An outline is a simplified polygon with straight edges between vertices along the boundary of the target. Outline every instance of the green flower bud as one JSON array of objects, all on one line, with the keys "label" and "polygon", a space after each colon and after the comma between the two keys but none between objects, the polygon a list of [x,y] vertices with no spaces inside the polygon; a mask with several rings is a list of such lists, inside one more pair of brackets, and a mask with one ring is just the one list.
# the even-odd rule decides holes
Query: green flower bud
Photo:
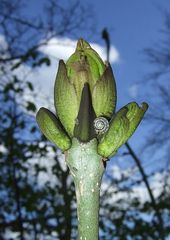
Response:
[{"label": "green flower bud", "polygon": [[[116,87],[114,77],[111,68],[109,64],[105,64],[97,53],[93,50],[89,44],[82,39],[80,39],[77,44],[77,47],[75,53],[71,55],[66,64],[62,61],[60,61],[57,75],[55,85],[54,95],[55,99],[55,105],[58,117],[69,135],[73,137],[76,131],[75,128],[79,128],[79,133],[81,129],[79,126],[81,117],[80,116],[80,112],[84,115],[80,110],[82,94],[84,87],[87,83],[89,87],[90,96],[87,90],[86,91],[90,98],[91,105],[92,105],[89,109],[93,110],[94,113],[91,115],[98,117],[103,116],[110,119],[115,108],[116,102]],[[89,137],[87,136],[85,141],[90,140],[93,133],[89,132]],[[88,118],[90,122],[95,119],[89,119],[90,115],[85,114]],[[83,126],[82,126],[83,131],[90,131]]]},{"label": "green flower bud", "polygon": [[54,96],[56,111],[59,118],[61,122],[68,134],[73,138],[73,134],[77,116],[78,114],[79,106],[77,97],[74,85],[70,82],[67,76],[67,72],[66,67],[63,61],[61,60],[60,59],[59,66],[57,76],[54,89]]},{"label": "green flower bud", "polygon": [[61,124],[54,114],[47,109],[45,108],[40,108],[40,109],[37,114],[36,117],[37,122],[40,128],[43,133],[47,138],[48,139],[56,145],[62,150],[64,151],[70,148],[71,146],[71,141],[69,137],[68,137]]},{"label": "green flower bud", "polygon": [[116,86],[111,67],[108,63],[105,64],[97,53],[93,50],[89,44],[82,39],[79,39],[76,49],[65,64],[63,60],[59,60],[59,66],[54,89],[54,99],[57,117],[48,110],[44,108],[40,109],[37,115],[37,121],[41,129],[45,136],[63,150],[68,150],[71,146],[71,138],[76,138],[81,142],[88,142],[96,137],[98,141],[98,152],[102,157],[107,158],[115,154],[119,147],[125,143],[133,133],[142,119],[148,107],[148,105],[144,102],[141,108],[134,102],[128,104],[117,112],[116,114],[114,113],[116,104]]},{"label": "green flower bud", "polygon": [[112,156],[117,152],[118,148],[122,146],[130,137],[134,132],[141,121],[148,107],[147,103],[143,103],[141,108],[139,107],[137,103],[133,102],[128,104],[124,107],[119,110],[111,120],[109,129],[103,136],[100,141],[98,145],[98,153],[102,156],[107,158]]}]

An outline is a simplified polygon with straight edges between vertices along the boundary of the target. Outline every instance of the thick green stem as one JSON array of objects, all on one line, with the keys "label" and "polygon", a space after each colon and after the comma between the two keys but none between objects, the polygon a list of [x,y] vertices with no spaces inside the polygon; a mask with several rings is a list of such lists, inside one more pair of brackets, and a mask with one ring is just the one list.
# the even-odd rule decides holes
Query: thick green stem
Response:
[{"label": "thick green stem", "polygon": [[99,228],[99,200],[101,181],[104,170],[104,165],[102,159],[102,157],[97,154],[97,141],[98,140],[94,139],[87,143],[80,143],[75,137],[73,140],[71,149],[69,149],[66,155],[66,162],[69,168],[74,180],[76,191],[77,204],[78,224],[78,240],[98,240]]}]

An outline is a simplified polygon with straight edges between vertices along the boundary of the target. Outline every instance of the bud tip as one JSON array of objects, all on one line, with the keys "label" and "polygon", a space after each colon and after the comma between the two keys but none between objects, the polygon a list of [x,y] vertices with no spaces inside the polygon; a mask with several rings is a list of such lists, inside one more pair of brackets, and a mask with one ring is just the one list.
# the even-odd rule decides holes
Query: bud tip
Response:
[{"label": "bud tip", "polygon": [[77,50],[81,51],[86,49],[90,49],[91,47],[88,42],[87,42],[82,38],[81,37],[78,41],[76,49]]}]

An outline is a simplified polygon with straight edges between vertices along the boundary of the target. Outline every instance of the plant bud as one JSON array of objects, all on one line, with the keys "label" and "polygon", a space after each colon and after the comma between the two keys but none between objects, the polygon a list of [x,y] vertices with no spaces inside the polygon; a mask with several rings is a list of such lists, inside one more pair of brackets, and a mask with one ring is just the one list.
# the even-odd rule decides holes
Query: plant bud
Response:
[{"label": "plant bud", "polygon": [[54,99],[57,117],[48,110],[44,108],[40,109],[37,115],[37,121],[41,129],[45,136],[63,150],[68,150],[71,146],[71,139],[76,138],[81,142],[88,142],[95,138],[98,140],[98,144],[97,151],[102,157],[107,158],[115,154],[119,147],[125,143],[134,132],[141,121],[148,107],[148,105],[144,102],[141,108],[134,102],[128,104],[116,113],[115,114],[116,100],[116,86],[115,81],[111,67],[108,63],[104,63],[97,53],[87,42],[82,39],[79,39],[76,49],[65,64],[63,60],[60,60],[54,88]]},{"label": "plant bud", "polygon": [[71,146],[71,141],[70,139],[65,132],[61,124],[54,114],[47,109],[45,108],[40,108],[40,109],[38,112],[36,117],[38,125],[43,133],[47,138],[49,140],[59,147],[60,149],[64,151],[70,148]]},{"label": "plant bud", "polygon": [[148,108],[148,105],[145,103],[142,104],[142,107],[140,107],[134,102],[128,104],[124,107],[119,110],[115,115],[112,120],[111,120],[109,129],[101,139],[101,140],[98,145],[98,153],[102,156],[107,158],[112,156],[117,152],[118,148],[122,146],[130,137],[134,132],[141,121],[144,115],[144,114]]},{"label": "plant bud", "polygon": [[[80,39],[77,44],[77,47],[75,53],[71,55],[66,64],[62,61],[60,61],[57,75],[55,85],[54,95],[57,114],[61,122],[68,133],[70,137],[74,137],[75,127],[77,128],[76,124],[80,124],[84,129],[86,129],[78,120],[77,122],[78,112],[84,114],[80,110],[80,105],[82,96],[82,92],[86,84],[88,84],[90,93],[89,98],[90,98],[89,102],[91,102],[94,113],[96,117],[105,117],[110,119],[114,111],[116,103],[116,87],[114,77],[111,68],[109,64],[105,64],[97,53],[91,47],[87,42],[82,39]],[[88,141],[91,139],[87,137]],[[83,95],[84,99],[86,97]],[[89,135],[94,135],[90,133]],[[89,114],[85,114],[86,116]]]}]

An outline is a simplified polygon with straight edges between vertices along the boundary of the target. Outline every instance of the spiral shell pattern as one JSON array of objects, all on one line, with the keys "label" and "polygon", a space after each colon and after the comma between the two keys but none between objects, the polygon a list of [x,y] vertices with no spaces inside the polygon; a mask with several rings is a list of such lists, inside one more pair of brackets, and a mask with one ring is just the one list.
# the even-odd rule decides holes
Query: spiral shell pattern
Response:
[{"label": "spiral shell pattern", "polygon": [[94,127],[97,134],[104,134],[109,128],[109,123],[107,119],[103,117],[99,117],[95,119],[94,122]]}]

